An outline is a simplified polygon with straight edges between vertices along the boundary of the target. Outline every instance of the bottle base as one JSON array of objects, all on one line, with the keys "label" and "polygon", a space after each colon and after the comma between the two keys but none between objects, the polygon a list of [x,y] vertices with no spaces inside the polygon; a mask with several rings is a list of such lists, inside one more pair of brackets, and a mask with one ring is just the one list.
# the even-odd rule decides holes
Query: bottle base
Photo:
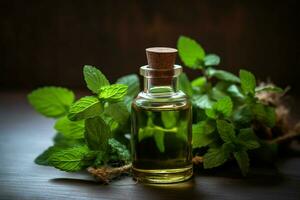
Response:
[{"label": "bottle base", "polygon": [[193,174],[193,167],[192,165],[184,168],[172,169],[159,169],[153,170],[132,168],[133,175],[135,179],[141,182],[146,183],[162,184],[167,183],[175,183],[185,181],[191,178]]}]

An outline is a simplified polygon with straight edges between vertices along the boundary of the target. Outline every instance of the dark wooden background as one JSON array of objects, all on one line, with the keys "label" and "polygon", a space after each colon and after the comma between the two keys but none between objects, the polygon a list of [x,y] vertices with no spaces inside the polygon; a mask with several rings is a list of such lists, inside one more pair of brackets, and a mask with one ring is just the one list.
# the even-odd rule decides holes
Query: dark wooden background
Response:
[{"label": "dark wooden background", "polygon": [[[242,67],[253,71],[262,81],[268,77],[281,86],[292,85],[292,95],[300,95],[300,86],[297,81],[300,72],[299,45],[299,8],[296,0],[276,1],[265,0],[261,1],[246,0],[242,1],[217,1],[201,0],[181,1],[177,0],[161,1],[132,1],[90,0],[86,1],[56,0],[1,0],[0,7],[0,90],[19,89],[30,89],[43,85],[60,85],[75,88],[80,88],[84,87],[81,68],[85,64],[97,65],[113,82],[119,76],[129,73],[136,73],[139,66],[143,65],[146,61],[144,49],[151,46],[168,46],[175,47],[179,35],[187,35],[200,41],[207,51],[219,54],[222,58],[222,64],[224,68],[235,73]],[[195,77],[199,74],[195,71],[187,70],[190,76]]]}]

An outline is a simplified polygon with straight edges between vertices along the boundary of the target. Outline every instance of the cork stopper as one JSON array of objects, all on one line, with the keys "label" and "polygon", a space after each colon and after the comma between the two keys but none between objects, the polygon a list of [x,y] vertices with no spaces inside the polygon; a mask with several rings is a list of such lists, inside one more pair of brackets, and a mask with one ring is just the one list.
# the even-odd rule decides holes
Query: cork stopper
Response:
[{"label": "cork stopper", "polygon": [[153,69],[173,69],[175,62],[177,53],[177,49],[165,47],[152,47],[146,49],[146,57],[147,55],[148,66]]}]

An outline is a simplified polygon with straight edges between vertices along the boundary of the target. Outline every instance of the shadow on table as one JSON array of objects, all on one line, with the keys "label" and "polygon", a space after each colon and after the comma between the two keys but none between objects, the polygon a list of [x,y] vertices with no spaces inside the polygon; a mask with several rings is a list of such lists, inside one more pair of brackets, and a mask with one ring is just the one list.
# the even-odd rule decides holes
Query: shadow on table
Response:
[{"label": "shadow on table", "polygon": [[197,185],[195,178],[193,178],[185,182],[169,184],[138,184],[138,188],[145,194],[152,197],[152,199],[202,199],[205,197],[205,193],[201,190],[203,189]]},{"label": "shadow on table", "polygon": [[73,186],[75,187],[88,188],[92,191],[97,188],[98,192],[105,192],[106,190],[110,190],[114,191],[118,193],[125,190],[130,199],[156,199],[154,200],[163,199],[183,199],[185,198],[192,199],[204,197],[204,195],[201,191],[201,188],[197,187],[197,185],[194,178],[191,179],[185,182],[180,183],[168,184],[144,184],[133,181],[131,177],[124,177],[119,180],[114,181],[108,185],[104,185],[100,183],[96,182],[92,180],[74,179],[70,178],[55,178],[50,180],[51,183]]},{"label": "shadow on table", "polygon": [[244,177],[241,173],[239,168],[231,163],[228,163],[221,167],[207,170],[203,170],[202,168],[195,168],[196,177],[199,176],[203,178],[214,178],[219,179],[219,182],[224,182],[224,184],[228,184],[237,185],[240,187],[249,187],[253,186],[258,187],[271,187],[282,184],[285,179],[284,175],[280,172],[276,166],[261,166],[253,168],[249,171],[248,175]]},{"label": "shadow on table", "polygon": [[242,177],[238,168],[231,165],[225,165],[220,169],[204,170],[195,168],[195,176],[191,179],[185,182],[170,184],[142,184],[133,181],[131,177],[122,177],[118,180],[114,181],[110,184],[106,186],[96,182],[92,179],[88,180],[67,178],[59,178],[51,179],[50,181],[56,184],[68,185],[71,186],[84,188],[88,191],[104,194],[113,192],[113,193],[125,195],[124,197],[131,199],[141,199],[145,200],[149,199],[153,199],[157,200],[162,199],[203,199],[213,197],[218,193],[228,192],[226,188],[230,190],[235,187],[235,191],[237,190],[246,191],[257,188],[280,188],[282,184],[286,181],[283,175],[275,167],[257,168],[252,169],[247,177]]}]

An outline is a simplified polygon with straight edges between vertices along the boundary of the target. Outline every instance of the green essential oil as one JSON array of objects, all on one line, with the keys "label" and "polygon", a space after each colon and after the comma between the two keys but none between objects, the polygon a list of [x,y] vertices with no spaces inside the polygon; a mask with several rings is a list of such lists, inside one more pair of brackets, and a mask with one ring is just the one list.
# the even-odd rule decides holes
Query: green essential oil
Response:
[{"label": "green essential oil", "polygon": [[132,103],[132,131],[131,135],[132,155],[132,169],[134,178],[141,182],[154,183],[171,183],[183,181],[189,179],[193,173],[192,167],[191,122],[191,104],[187,96],[181,91],[178,88],[177,78],[182,71],[182,67],[178,65],[174,65],[177,49],[157,47],[146,49],[148,65],[140,67],[140,73],[144,78],[144,90],[138,94]]},{"label": "green essential oil", "polygon": [[189,106],[185,106],[170,110],[148,109],[133,107],[133,137],[132,139],[134,152],[133,167],[134,172],[140,180],[148,182],[156,182],[160,183],[175,182],[181,181],[189,178],[192,172],[191,156],[191,110]]}]

